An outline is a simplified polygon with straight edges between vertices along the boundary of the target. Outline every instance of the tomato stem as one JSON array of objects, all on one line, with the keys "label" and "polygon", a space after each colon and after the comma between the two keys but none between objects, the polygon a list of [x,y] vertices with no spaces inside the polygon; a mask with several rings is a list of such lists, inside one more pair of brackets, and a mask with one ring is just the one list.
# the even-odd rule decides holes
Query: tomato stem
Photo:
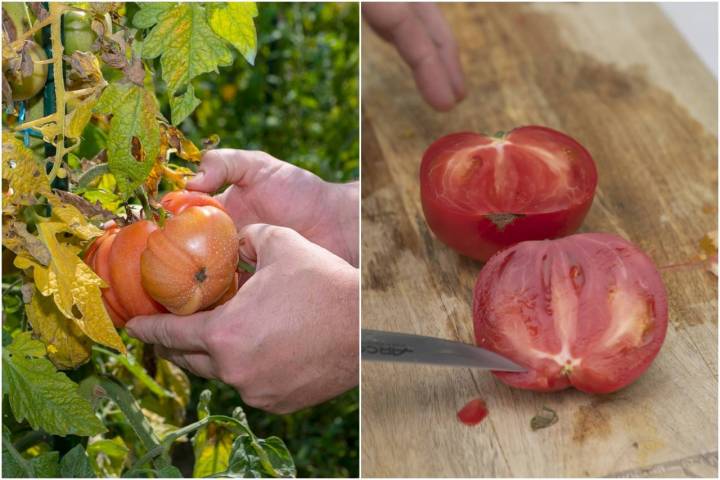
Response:
[{"label": "tomato stem", "polygon": [[255,273],[256,269],[254,266],[248,263],[241,260],[239,260],[238,264],[238,268],[249,273]]}]

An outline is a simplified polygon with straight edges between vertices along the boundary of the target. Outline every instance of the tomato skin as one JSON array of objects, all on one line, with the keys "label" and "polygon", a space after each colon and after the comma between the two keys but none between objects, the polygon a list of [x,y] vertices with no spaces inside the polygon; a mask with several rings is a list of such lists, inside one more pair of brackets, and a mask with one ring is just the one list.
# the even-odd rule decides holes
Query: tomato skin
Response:
[{"label": "tomato skin", "polygon": [[151,233],[141,259],[142,285],[149,295],[167,308],[170,312],[180,315],[187,315],[211,306],[225,294],[234,279],[239,259],[239,246],[236,229],[233,221],[224,211],[212,206],[190,206],[182,209],[180,213],[167,220],[163,228]]},{"label": "tomato skin", "polygon": [[[33,72],[28,76],[23,76],[20,74],[16,77],[12,75],[8,76],[8,80],[11,87],[13,100],[18,101],[30,99],[39,93],[43,88],[47,80],[48,68],[48,64],[42,64],[34,63]],[[32,41],[28,41],[31,45],[29,50],[31,58],[35,61],[48,60],[45,52],[39,45]]]},{"label": "tomato skin", "polygon": [[140,259],[148,244],[149,236],[158,229],[158,225],[146,220],[142,220],[129,225],[123,228],[118,232],[110,252],[111,259],[109,263],[110,269],[110,276],[115,293],[120,303],[131,318],[141,315],[152,315],[166,311],[161,305],[152,298],[142,287],[140,264]]},{"label": "tomato skin", "polygon": [[[425,151],[420,170],[421,196],[423,211],[429,227],[439,239],[461,254],[483,261],[501,249],[522,241],[561,237],[573,233],[578,229],[591,206],[597,183],[597,171],[591,156],[584,147],[568,136],[545,127],[529,126],[515,129],[499,137],[491,137],[469,132],[451,134],[437,140]],[[507,185],[498,185],[496,178],[506,179]]]},{"label": "tomato skin", "polygon": [[176,215],[178,215],[191,206],[211,206],[219,209],[226,213],[227,212],[221,203],[213,197],[201,192],[178,190],[165,194],[161,200],[161,204],[164,209]]},{"label": "tomato skin", "polygon": [[501,354],[527,368],[528,372],[492,372],[501,380],[511,386],[539,391],[556,391],[572,386],[587,393],[610,393],[631,384],[648,368],[660,350],[666,334],[668,317],[666,292],[659,273],[649,258],[634,245],[614,234],[578,234],[555,240],[523,242],[495,254],[480,272],[475,288],[473,310],[476,344]]}]

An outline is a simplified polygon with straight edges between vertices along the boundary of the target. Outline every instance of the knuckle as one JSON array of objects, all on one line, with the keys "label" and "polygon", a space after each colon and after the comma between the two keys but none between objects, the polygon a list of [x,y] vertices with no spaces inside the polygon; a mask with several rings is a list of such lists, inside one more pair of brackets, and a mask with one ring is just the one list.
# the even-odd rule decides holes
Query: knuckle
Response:
[{"label": "knuckle", "polygon": [[231,347],[230,343],[231,343],[230,337],[223,329],[210,326],[206,331],[205,336],[205,343],[210,354],[214,356],[218,353]]}]

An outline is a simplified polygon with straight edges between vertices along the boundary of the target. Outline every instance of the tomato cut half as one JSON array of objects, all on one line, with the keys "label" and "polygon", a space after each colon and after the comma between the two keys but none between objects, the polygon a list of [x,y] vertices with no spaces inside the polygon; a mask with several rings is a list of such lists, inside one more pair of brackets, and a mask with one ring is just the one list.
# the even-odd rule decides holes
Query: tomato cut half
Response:
[{"label": "tomato cut half", "polygon": [[496,352],[527,368],[527,373],[493,372],[499,379],[511,386],[539,391],[559,390],[572,386],[587,393],[609,393],[624,387],[635,381],[650,365],[658,353],[665,338],[668,320],[667,295],[660,276],[651,260],[638,248],[618,236],[600,233],[574,235],[556,240],[522,242],[493,256],[480,272],[475,288],[473,312],[476,342],[480,346]]},{"label": "tomato cut half", "polygon": [[545,127],[526,126],[492,136],[466,132],[448,135],[434,142],[424,154],[420,171],[421,195],[423,209],[428,225],[438,238],[459,253],[484,261],[500,249],[522,241],[555,238],[576,232],[590,208],[597,184],[597,171],[592,157],[584,147],[567,135]]}]

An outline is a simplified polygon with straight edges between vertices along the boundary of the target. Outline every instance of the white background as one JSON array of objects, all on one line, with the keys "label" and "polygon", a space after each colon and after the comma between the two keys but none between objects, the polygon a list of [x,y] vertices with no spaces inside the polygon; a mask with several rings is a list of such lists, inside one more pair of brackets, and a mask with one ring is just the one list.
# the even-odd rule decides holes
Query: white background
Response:
[{"label": "white background", "polygon": [[718,8],[717,3],[689,3],[659,3],[660,6],[689,44],[717,79],[718,73]]}]

